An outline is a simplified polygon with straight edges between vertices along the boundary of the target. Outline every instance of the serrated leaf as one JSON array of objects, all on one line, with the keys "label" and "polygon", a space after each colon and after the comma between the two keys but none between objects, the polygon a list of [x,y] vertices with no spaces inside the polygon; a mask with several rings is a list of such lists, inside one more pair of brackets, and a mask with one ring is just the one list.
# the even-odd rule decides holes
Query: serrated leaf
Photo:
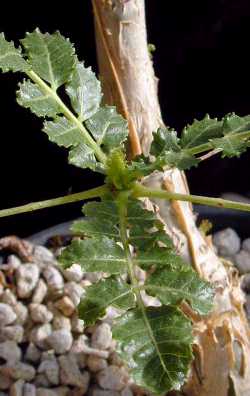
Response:
[{"label": "serrated leaf", "polygon": [[37,29],[31,33],[27,33],[25,38],[21,40],[21,42],[25,49],[32,68],[41,78],[50,83],[53,89],[55,90],[63,84],[68,81],[73,70],[76,60],[74,53],[74,49],[70,41],[66,39],[58,32],[51,34],[46,33],[44,34]]},{"label": "serrated leaf", "polygon": [[180,256],[175,253],[173,249],[167,249],[163,247],[157,246],[149,251],[140,250],[135,258],[135,262],[143,269],[148,270],[153,267],[162,268],[166,267],[171,270],[171,268],[177,270],[184,264],[183,260]]},{"label": "serrated leaf", "polygon": [[15,48],[14,42],[10,42],[6,40],[4,35],[2,32],[0,35],[0,68],[4,72],[12,71],[15,72],[21,71],[24,72],[29,70],[30,69],[30,65],[24,59],[20,48]]},{"label": "serrated leaf", "polygon": [[49,140],[61,146],[68,148],[72,146],[76,146],[83,142],[83,137],[81,131],[73,124],[69,120],[64,117],[58,117],[56,121],[45,121],[43,131],[49,136]]},{"label": "serrated leaf", "polygon": [[124,271],[126,262],[123,250],[112,240],[104,237],[97,239],[74,240],[69,247],[65,248],[62,253],[59,260],[63,265],[64,268],[67,268],[73,264],[76,263],[80,264],[84,272],[99,272],[103,271],[112,274],[116,274]]},{"label": "serrated leaf", "polygon": [[179,142],[176,131],[172,130],[173,129],[166,128],[160,127],[162,128],[158,128],[157,132],[153,132],[153,141],[151,145],[150,152],[153,155],[157,157],[161,155],[163,155],[168,151],[172,151],[176,152],[180,151]]},{"label": "serrated leaf", "polygon": [[38,116],[43,117],[47,116],[50,117],[56,117],[56,115],[60,113],[60,108],[54,99],[49,95],[44,94],[37,85],[26,79],[22,84],[19,84],[20,89],[17,92],[17,100],[18,104],[24,107],[29,109]]},{"label": "serrated leaf", "polygon": [[88,129],[92,134],[98,143],[100,145],[104,145],[108,150],[119,147],[123,142],[127,139],[128,133],[127,121],[120,115],[116,111],[115,107],[106,106],[101,108],[100,108],[96,114],[86,121],[86,125]]},{"label": "serrated leaf", "polygon": [[181,170],[188,169],[198,164],[199,160],[194,156],[180,147],[178,138],[176,132],[167,128],[158,128],[157,132],[153,133],[153,141],[151,146],[150,153],[156,157],[154,164],[155,169],[159,170],[164,168],[164,166],[176,167]]},{"label": "serrated leaf", "polygon": [[114,201],[103,201],[101,202],[90,202],[84,205],[82,210],[85,216],[86,216],[84,220],[75,221],[72,226],[71,229],[75,234],[95,237],[106,236],[110,238],[116,239],[120,237],[120,234],[118,224],[119,220],[117,207]]},{"label": "serrated leaf", "polygon": [[78,115],[80,120],[83,121],[89,118],[96,113],[100,105],[101,100],[102,96],[100,83],[90,68],[85,68],[83,63],[78,62],[75,66],[69,82],[67,85],[66,90],[69,96],[71,101],[71,105]]},{"label": "serrated leaf", "polygon": [[218,149],[222,151],[222,157],[227,157],[231,158],[235,156],[238,157],[244,152],[247,150],[247,146],[245,142],[237,137],[238,136],[230,136],[230,133],[222,138],[214,139],[211,142],[211,144],[214,149]]},{"label": "serrated leaf", "polygon": [[243,117],[239,117],[233,113],[224,117],[222,121],[222,133],[223,137],[210,140],[212,147],[216,149],[220,149],[222,152],[222,157],[228,157],[230,158],[235,156],[239,157],[242,153],[246,151],[248,146],[248,142],[240,137],[238,134],[242,132],[250,130],[250,116]]},{"label": "serrated leaf", "polygon": [[[172,244],[169,237],[165,233],[163,224],[158,220],[154,212],[146,210],[141,202],[137,200],[130,200],[128,206],[127,220],[130,230],[129,240],[130,244],[145,251],[152,248],[153,246],[157,246],[159,242],[170,248]],[[82,210],[84,215],[86,216],[84,220],[80,220],[73,223],[71,230],[78,235],[97,237],[104,235],[119,241],[120,239],[119,220],[118,207],[114,201],[105,200],[101,202],[91,202],[84,205]]]},{"label": "serrated leaf", "polygon": [[94,171],[104,173],[104,168],[101,164],[97,162],[93,149],[83,143],[82,143],[77,146],[71,149],[69,153],[68,159],[69,163],[76,166],[84,169],[85,168],[89,168],[93,170]]},{"label": "serrated leaf", "polygon": [[86,288],[86,293],[83,298],[78,307],[79,317],[85,321],[85,325],[89,326],[94,324],[98,318],[101,318],[105,315],[107,307],[112,306],[118,309],[123,310],[127,310],[135,306],[135,297],[131,290],[129,286],[118,278],[110,277],[110,278],[103,280],[96,284]]},{"label": "serrated leaf", "polygon": [[194,166],[197,166],[199,162],[199,159],[184,150],[182,150],[178,152],[170,152],[165,154],[164,159],[165,164],[169,165],[173,167],[177,167],[180,170],[185,170],[189,169]]},{"label": "serrated leaf", "polygon": [[146,388],[155,394],[162,394],[173,389],[180,389],[184,382],[187,374],[192,357],[191,343],[192,341],[192,327],[188,319],[183,316],[181,312],[174,308],[162,306],[157,308],[153,307],[144,308],[144,312],[138,309],[130,310],[121,317],[116,320],[113,329],[113,336],[117,341],[117,349],[119,354],[125,361],[131,370],[130,373],[136,384]]},{"label": "serrated leaf", "polygon": [[145,284],[145,289],[147,293],[156,297],[165,305],[177,305],[183,301],[185,301],[189,303],[195,311],[202,315],[207,315],[212,308],[213,296],[213,290],[211,286],[208,282],[202,281],[192,268],[186,265],[176,267],[166,266],[165,267],[157,268],[148,278]]},{"label": "serrated leaf", "polygon": [[185,127],[182,133],[180,144],[182,148],[191,148],[207,142],[211,139],[220,137],[222,134],[222,122],[216,119],[218,118],[212,119],[207,115],[201,120],[195,120],[192,124]]}]

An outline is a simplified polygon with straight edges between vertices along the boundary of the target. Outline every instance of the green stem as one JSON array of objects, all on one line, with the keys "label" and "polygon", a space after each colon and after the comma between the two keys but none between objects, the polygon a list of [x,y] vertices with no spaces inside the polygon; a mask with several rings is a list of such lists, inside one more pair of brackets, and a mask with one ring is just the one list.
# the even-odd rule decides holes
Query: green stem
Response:
[{"label": "green stem", "polygon": [[132,195],[137,198],[141,197],[156,198],[171,200],[181,201],[185,201],[193,203],[222,208],[226,208],[231,209],[245,211],[250,211],[250,204],[221,199],[222,198],[215,198],[193,195],[176,193],[163,190],[159,189],[153,189],[145,187],[140,184],[135,184],[133,190]]},{"label": "green stem", "polygon": [[[213,149],[212,143],[208,142],[194,147],[192,148],[185,149],[186,152],[193,155],[199,154],[206,151]],[[250,138],[250,131],[244,131],[246,132],[234,133],[230,134],[230,137],[236,136],[241,139],[243,139]]]},{"label": "green stem", "polygon": [[119,194],[117,202],[118,202],[119,214],[119,223],[121,240],[123,247],[125,255],[128,268],[128,272],[131,283],[131,287],[134,292],[136,296],[136,300],[139,308],[142,314],[145,325],[150,339],[155,348],[157,354],[164,370],[171,380],[171,378],[161,354],[156,340],[152,330],[147,316],[146,311],[140,292],[140,286],[135,275],[134,268],[133,258],[130,249],[129,245],[128,234],[127,213],[128,199],[130,192],[124,191]]},{"label": "green stem", "polygon": [[95,188],[85,191],[53,199],[42,201],[32,203],[24,205],[17,207],[1,210],[0,211],[0,218],[14,215],[29,212],[46,208],[75,202],[80,201],[87,199],[93,198],[100,197],[107,193],[108,189],[104,184],[103,186]]},{"label": "green stem", "polygon": [[99,146],[92,137],[84,126],[63,102],[57,94],[56,91],[51,88],[33,71],[27,71],[26,73],[30,79],[38,85],[43,93],[53,98],[59,106],[62,112],[68,120],[70,120],[82,133],[85,141],[93,150],[97,158],[104,164],[106,163],[106,156]]}]

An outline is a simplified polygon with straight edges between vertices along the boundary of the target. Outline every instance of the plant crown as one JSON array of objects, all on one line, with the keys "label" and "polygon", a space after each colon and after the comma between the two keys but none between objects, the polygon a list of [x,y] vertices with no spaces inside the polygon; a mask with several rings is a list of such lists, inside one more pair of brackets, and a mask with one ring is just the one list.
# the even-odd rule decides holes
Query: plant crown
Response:
[{"label": "plant crown", "polygon": [[[174,130],[162,126],[154,133],[149,157],[140,156],[129,162],[126,158],[124,146],[128,136],[127,123],[114,107],[101,105],[102,96],[100,83],[90,68],[86,68],[83,62],[78,60],[73,45],[58,32],[52,34],[42,33],[37,29],[21,40],[22,49],[5,39],[4,34],[0,34],[0,68],[4,71],[23,72],[27,78],[20,83],[17,93],[17,102],[22,106],[28,108],[36,115],[44,118],[43,130],[52,142],[69,149],[69,163],[81,168],[88,168],[105,175],[105,185],[99,188],[51,200],[0,211],[0,217],[12,214],[94,197],[101,197],[100,201],[86,203],[83,207],[84,220],[75,221],[71,230],[79,237],[63,250],[59,260],[64,269],[79,262],[84,272],[105,272],[104,277],[97,283],[88,287],[85,295],[78,307],[80,316],[88,327],[105,315],[108,307],[113,307],[118,314],[113,324],[113,336],[117,343],[117,350],[127,365],[135,382],[156,394],[162,394],[172,389],[180,389],[186,378],[192,359],[192,322],[182,311],[182,302],[187,303],[198,315],[207,315],[213,306],[213,289],[209,283],[199,278],[197,274],[177,253],[165,231],[164,226],[153,211],[146,210],[140,198],[144,196],[185,200],[238,209],[249,210],[249,205],[211,198],[174,194],[161,190],[152,190],[143,186],[141,179],[154,171],[174,167],[184,170],[197,165],[201,159],[198,154],[208,152],[212,154],[220,152],[223,157],[238,156],[249,147],[250,127],[250,117],[240,117],[232,113],[219,120],[207,117],[186,127],[179,138]],[[58,88],[69,100],[69,106],[59,97]],[[152,305],[145,304],[145,295],[152,296]],[[138,273],[146,273],[146,280],[142,282],[138,277]]]}]

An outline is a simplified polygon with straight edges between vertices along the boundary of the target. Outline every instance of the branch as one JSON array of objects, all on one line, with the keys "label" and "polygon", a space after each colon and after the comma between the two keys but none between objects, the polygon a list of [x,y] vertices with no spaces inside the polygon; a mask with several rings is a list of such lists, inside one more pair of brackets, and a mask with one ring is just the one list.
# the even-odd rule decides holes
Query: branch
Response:
[{"label": "branch", "polygon": [[193,195],[176,193],[158,189],[148,188],[143,186],[139,184],[135,184],[134,188],[132,193],[133,197],[140,198],[140,197],[157,198],[169,200],[180,201],[184,201],[204,205],[217,207],[221,208],[225,208],[250,212],[250,204],[221,199],[222,198],[216,198],[208,197]]},{"label": "branch", "polygon": [[48,200],[31,203],[17,207],[0,210],[0,218],[14,215],[29,212],[46,208],[50,207],[57,206],[84,200],[92,198],[101,197],[107,193],[107,187],[103,185],[103,186],[95,188],[85,191],[68,195],[66,196],[56,198]]}]

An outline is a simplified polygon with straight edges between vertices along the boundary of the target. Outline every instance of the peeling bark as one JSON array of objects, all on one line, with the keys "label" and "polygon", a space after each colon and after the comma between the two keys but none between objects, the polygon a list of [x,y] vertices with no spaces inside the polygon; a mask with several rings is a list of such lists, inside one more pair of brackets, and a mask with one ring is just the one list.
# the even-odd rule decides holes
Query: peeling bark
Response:
[{"label": "peeling bark", "polygon": [[[248,324],[243,309],[244,298],[239,283],[238,275],[232,266],[221,261],[214,252],[212,247],[203,237],[196,226],[192,206],[187,202],[154,200],[159,209],[159,215],[163,220],[166,226],[166,231],[170,235],[182,256],[187,260],[202,277],[208,280],[214,285],[216,292],[214,309],[211,315],[205,319],[191,313],[194,324],[195,343],[194,348],[195,359],[193,363],[189,378],[182,391],[184,395],[193,396],[250,396],[250,390],[250,336]],[[106,103],[116,105],[118,109],[128,120],[130,133],[130,150],[133,156],[140,153],[147,154],[152,140],[152,132],[163,124],[157,94],[157,80],[154,75],[152,64],[148,53],[146,32],[144,0],[92,0],[95,22],[97,51],[101,77]],[[188,193],[188,187],[184,173],[175,169],[164,172],[156,172],[144,180],[145,185],[182,193]]]}]

